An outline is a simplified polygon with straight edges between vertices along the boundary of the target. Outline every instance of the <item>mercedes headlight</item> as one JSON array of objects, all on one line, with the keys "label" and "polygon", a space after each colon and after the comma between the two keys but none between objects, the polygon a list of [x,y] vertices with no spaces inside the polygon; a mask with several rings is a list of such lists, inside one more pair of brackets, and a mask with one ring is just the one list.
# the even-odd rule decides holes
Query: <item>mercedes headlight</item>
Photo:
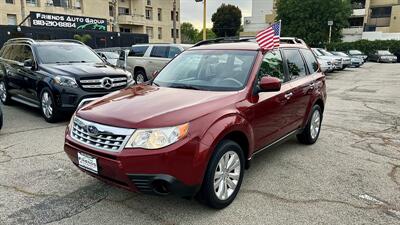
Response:
[{"label": "mercedes headlight", "polygon": [[59,85],[61,86],[74,88],[78,87],[78,85],[75,79],[71,77],[65,76],[57,76],[55,77],[54,78],[54,82]]},{"label": "mercedes headlight", "polygon": [[139,129],[134,132],[127,143],[125,148],[141,148],[150,150],[159,149],[170,145],[186,137],[188,133],[189,124],[188,123],[173,127],[162,128],[152,129]]}]

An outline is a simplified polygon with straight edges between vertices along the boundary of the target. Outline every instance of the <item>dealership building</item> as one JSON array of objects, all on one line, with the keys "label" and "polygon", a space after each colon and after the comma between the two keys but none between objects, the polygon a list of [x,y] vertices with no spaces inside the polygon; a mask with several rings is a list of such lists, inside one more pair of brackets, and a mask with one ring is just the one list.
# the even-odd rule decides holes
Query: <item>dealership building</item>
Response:
[{"label": "dealership building", "polygon": [[[173,18],[176,17],[177,42],[180,43],[180,0],[176,0],[176,14],[173,13],[174,0],[0,0],[0,42],[12,37],[27,36],[44,39],[64,38],[68,38],[76,34],[81,35],[88,34],[91,36],[94,47],[109,47],[107,43],[111,43],[122,37],[132,37],[134,33],[138,39],[138,43],[146,42],[155,43],[169,43],[173,42]],[[62,36],[63,32],[66,36]]]}]

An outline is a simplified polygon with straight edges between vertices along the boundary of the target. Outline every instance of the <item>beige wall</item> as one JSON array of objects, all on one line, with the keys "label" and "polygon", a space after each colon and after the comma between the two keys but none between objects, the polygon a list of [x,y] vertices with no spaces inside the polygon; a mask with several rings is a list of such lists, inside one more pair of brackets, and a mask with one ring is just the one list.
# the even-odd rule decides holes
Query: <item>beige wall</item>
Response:
[{"label": "beige wall", "polygon": [[[117,17],[116,31],[119,31],[119,27],[128,28],[135,33],[146,33],[146,27],[153,27],[153,38],[148,40],[151,42],[158,43],[156,42],[168,43],[172,42],[171,31],[173,24],[171,17],[171,12],[173,9],[173,0],[151,0],[151,7],[153,11],[153,19],[148,21],[145,17],[145,11],[147,0],[118,0],[116,7],[116,19]],[[26,0],[22,0],[25,6],[24,15],[28,16],[30,11],[76,15],[108,19],[107,20],[109,21],[107,30],[112,31],[112,20],[115,19],[109,15],[109,3],[112,0],[80,0],[81,4],[81,8],[79,9],[75,7],[78,0],[69,0],[69,8],[50,6],[47,5],[47,0],[37,0],[37,6],[26,4]],[[18,25],[23,19],[21,0],[14,0],[14,4],[6,4],[4,0],[0,0],[0,25],[7,25],[7,14],[11,14],[16,15]],[[118,17],[118,7],[124,7],[129,8],[130,15],[126,16]],[[162,20],[159,22],[157,16],[158,8],[162,8]],[[162,30],[162,38],[158,40],[158,30],[159,26]],[[177,0],[177,10],[179,13],[179,20],[180,18],[180,0]],[[178,42],[180,42],[180,21],[177,21],[177,29],[179,29],[179,35]],[[30,25],[27,21],[24,25]],[[125,24],[120,24],[119,22],[123,22]]]}]

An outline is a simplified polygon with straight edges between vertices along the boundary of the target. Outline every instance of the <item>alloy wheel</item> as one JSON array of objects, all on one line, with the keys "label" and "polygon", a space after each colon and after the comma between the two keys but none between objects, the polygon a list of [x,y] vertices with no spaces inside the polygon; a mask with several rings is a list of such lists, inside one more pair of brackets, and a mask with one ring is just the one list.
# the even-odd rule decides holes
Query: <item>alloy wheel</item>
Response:
[{"label": "alloy wheel", "polygon": [[46,118],[51,118],[53,114],[53,111],[52,100],[49,93],[46,90],[44,93],[43,91],[41,103],[42,107],[43,114],[44,114]]},{"label": "alloy wheel", "polygon": [[311,119],[310,132],[311,138],[314,139],[318,136],[320,130],[321,120],[321,116],[319,110],[315,110],[313,114]]},{"label": "alloy wheel", "polygon": [[7,99],[7,91],[5,85],[5,84],[2,80],[0,83],[0,98],[2,102],[5,102]]},{"label": "alloy wheel", "polygon": [[217,198],[221,200],[226,200],[234,193],[237,186],[240,178],[241,168],[241,164],[240,159],[237,153],[233,151],[228,151],[221,157],[217,165],[214,175],[214,192]]},{"label": "alloy wheel", "polygon": [[141,83],[145,82],[145,79],[143,74],[140,73],[136,75],[136,82],[137,84],[141,84]]}]

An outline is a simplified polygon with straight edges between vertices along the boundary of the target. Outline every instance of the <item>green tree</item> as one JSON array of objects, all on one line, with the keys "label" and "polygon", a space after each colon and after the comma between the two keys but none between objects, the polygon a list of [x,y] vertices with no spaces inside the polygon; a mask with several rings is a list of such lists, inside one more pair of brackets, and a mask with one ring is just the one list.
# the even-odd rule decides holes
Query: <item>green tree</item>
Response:
[{"label": "green tree", "polygon": [[181,39],[182,43],[188,44],[192,44],[196,42],[198,34],[199,31],[193,26],[193,24],[186,22],[185,22],[181,24]]},{"label": "green tree", "polygon": [[[217,35],[210,29],[206,29],[207,39],[213,39],[217,38]],[[196,43],[203,40],[203,30],[202,30],[198,32],[197,35],[195,42]]]},{"label": "green tree", "polygon": [[218,37],[237,36],[239,33],[240,28],[241,24],[242,14],[240,9],[236,6],[228,4],[222,4],[212,16],[213,27],[212,30]]},{"label": "green tree", "polygon": [[335,23],[332,28],[332,40],[333,42],[342,40],[341,30],[348,26],[348,19],[352,13],[350,0],[331,0],[327,1],[315,0],[279,0],[277,3],[277,20],[282,20],[282,36],[292,36],[304,39],[310,46],[323,46],[328,41],[329,31],[328,21],[331,20]]},{"label": "green tree", "polygon": [[73,36],[75,40],[78,40],[84,43],[86,43],[92,39],[91,35],[87,34],[82,35],[76,34]]}]

